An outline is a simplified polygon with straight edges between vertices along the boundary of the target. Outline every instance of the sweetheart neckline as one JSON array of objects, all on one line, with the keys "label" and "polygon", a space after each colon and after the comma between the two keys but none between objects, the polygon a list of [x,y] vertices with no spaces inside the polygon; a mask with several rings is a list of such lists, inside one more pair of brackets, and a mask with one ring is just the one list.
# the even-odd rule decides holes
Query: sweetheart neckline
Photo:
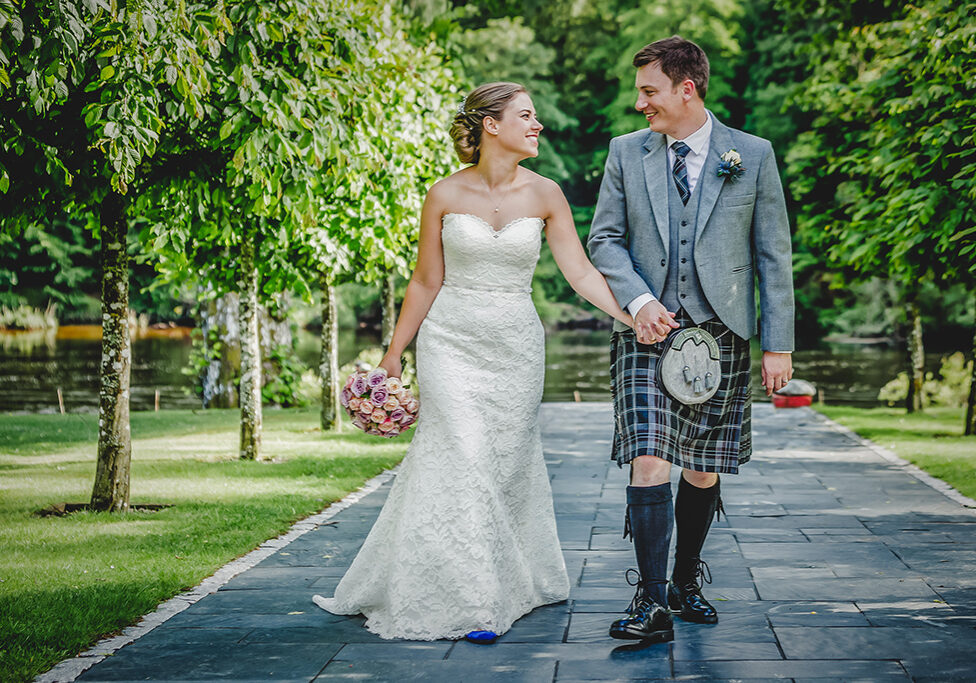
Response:
[{"label": "sweetheart neckline", "polygon": [[495,229],[492,224],[480,216],[474,214],[458,212],[448,212],[442,215],[442,220],[448,216],[466,216],[474,219],[478,221],[496,235],[500,234],[516,223],[526,220],[539,220],[544,226],[545,222],[541,217],[529,216],[524,216],[513,219],[500,228]]}]

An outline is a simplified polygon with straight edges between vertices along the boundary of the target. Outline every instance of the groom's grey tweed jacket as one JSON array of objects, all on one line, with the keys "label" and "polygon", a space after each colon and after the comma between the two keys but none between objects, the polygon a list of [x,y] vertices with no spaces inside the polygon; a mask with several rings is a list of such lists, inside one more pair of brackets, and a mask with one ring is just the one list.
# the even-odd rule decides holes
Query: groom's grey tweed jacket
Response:
[{"label": "groom's grey tweed jacket", "polygon": [[[783,192],[770,142],[723,125],[711,113],[713,124],[708,154],[694,193],[701,193],[693,242],[693,259],[703,295],[719,319],[738,336],[748,339],[757,333],[755,286],[758,277],[760,312],[758,329],[762,350],[791,351],[794,347],[794,309],[790,231]],[[668,279],[678,276],[670,271],[669,183],[673,183],[668,162],[665,136],[646,129],[612,139],[587,246],[594,264],[604,275],[621,307],[648,291],[660,298]],[[721,155],[732,148],[740,154],[744,171],[735,181],[717,176]],[[615,329],[627,329],[615,322]]]}]

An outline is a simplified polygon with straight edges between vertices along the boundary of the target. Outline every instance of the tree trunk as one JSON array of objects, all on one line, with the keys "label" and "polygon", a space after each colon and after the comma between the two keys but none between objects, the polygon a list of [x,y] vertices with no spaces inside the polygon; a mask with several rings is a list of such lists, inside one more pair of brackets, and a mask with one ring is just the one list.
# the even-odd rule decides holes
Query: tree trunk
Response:
[{"label": "tree trunk", "polygon": [[908,390],[906,401],[906,409],[908,413],[922,412],[922,393],[924,378],[924,350],[922,336],[921,314],[917,302],[913,299],[906,304],[906,309],[909,325],[908,350],[910,368]]},{"label": "tree trunk", "polygon": [[220,351],[218,356],[211,359],[202,377],[203,391],[202,400],[205,408],[239,408],[237,373],[239,372],[241,351],[239,329],[240,305],[237,293],[228,293],[207,303],[201,326],[203,336],[204,352],[210,357],[209,346],[213,343],[219,345]]},{"label": "tree trunk", "polygon": [[123,197],[110,191],[101,206],[102,316],[102,353],[100,369],[100,403],[96,474],[90,505],[91,509],[106,511],[126,511],[129,505],[130,482],[131,440],[129,417],[131,350],[128,320],[128,290],[127,223],[125,219]]},{"label": "tree trunk", "polygon": [[239,395],[241,416],[240,460],[255,460],[259,457],[262,423],[262,405],[261,356],[258,323],[258,277],[255,259],[257,231],[252,227],[246,230],[241,249],[240,333],[241,337],[241,374]]},{"label": "tree trunk", "polygon": [[391,273],[382,279],[382,300],[383,304],[382,327],[382,338],[381,342],[384,350],[388,348],[391,342],[397,318],[395,291],[395,275]]},{"label": "tree trunk", "polygon": [[967,404],[966,418],[964,432],[965,435],[972,435],[976,434],[976,321],[974,321],[972,348],[973,352],[973,362],[970,381],[970,389]]},{"label": "tree trunk", "polygon": [[323,430],[339,430],[341,426],[339,415],[340,406],[339,402],[340,386],[339,388],[337,311],[335,287],[323,276],[321,281],[322,295],[322,330],[320,362],[319,368],[322,386],[321,425]]}]

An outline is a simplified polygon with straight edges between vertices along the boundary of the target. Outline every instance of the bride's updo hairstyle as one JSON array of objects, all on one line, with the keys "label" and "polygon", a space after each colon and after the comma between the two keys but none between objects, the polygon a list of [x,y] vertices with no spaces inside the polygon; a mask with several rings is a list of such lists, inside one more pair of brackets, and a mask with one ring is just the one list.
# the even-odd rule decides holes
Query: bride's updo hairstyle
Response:
[{"label": "bride's updo hairstyle", "polygon": [[483,131],[483,119],[488,116],[500,120],[503,112],[510,100],[520,93],[527,92],[522,85],[510,82],[494,82],[479,86],[467,96],[455,115],[450,131],[459,160],[463,163],[477,164],[480,157],[480,149]]}]

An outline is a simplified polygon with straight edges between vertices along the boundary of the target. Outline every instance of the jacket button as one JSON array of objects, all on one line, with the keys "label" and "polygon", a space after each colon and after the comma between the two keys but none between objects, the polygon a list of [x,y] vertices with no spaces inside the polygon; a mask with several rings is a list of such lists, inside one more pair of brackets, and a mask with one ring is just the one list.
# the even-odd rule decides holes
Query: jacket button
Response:
[{"label": "jacket button", "polygon": [[687,258],[682,258],[681,261],[682,265],[683,264],[687,262]]},{"label": "jacket button", "polygon": [[666,266],[666,261],[665,259],[661,259],[660,264],[662,267]]},{"label": "jacket button", "polygon": [[686,239],[682,239],[680,243],[682,244],[680,245],[685,245],[687,244],[687,240]]},{"label": "jacket button", "polygon": [[687,276],[682,275],[680,278],[680,279],[682,282],[686,282],[687,280]]},{"label": "jacket button", "polygon": [[688,223],[687,220],[682,220],[680,224],[682,226],[687,226]]}]

